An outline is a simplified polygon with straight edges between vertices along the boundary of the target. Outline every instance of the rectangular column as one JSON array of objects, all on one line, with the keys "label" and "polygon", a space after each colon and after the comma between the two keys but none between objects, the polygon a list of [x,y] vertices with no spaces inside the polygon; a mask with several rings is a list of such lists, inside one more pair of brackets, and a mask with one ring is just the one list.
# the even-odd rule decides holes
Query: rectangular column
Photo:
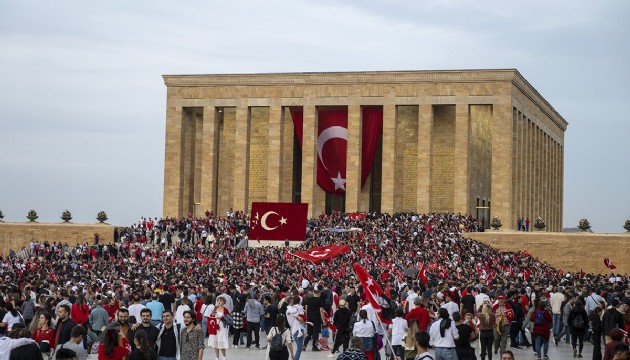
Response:
[{"label": "rectangular column", "polygon": [[505,103],[493,104],[492,131],[492,160],[491,191],[492,217],[499,216],[504,224],[515,224],[515,215],[511,213],[511,199],[512,185],[510,179],[512,172],[512,108],[511,103]]},{"label": "rectangular column", "polygon": [[468,168],[469,136],[470,131],[469,124],[469,104],[456,104],[455,127],[455,151],[454,155],[455,167],[454,190],[454,213],[460,212],[464,215],[470,214],[471,210],[469,207],[469,183]]},{"label": "rectangular column", "polygon": [[250,113],[247,105],[246,100],[242,100],[240,105],[236,109],[236,130],[234,152],[234,159],[233,170],[234,174],[233,179],[233,192],[232,209],[235,211],[248,211],[250,206],[248,197],[249,191],[249,180],[248,176],[249,162],[249,144],[250,122]]},{"label": "rectangular column", "polygon": [[216,213],[216,192],[217,188],[216,184],[218,160],[218,128],[216,118],[216,110],[214,106],[205,106],[203,110],[202,139],[201,146],[201,163],[199,167],[201,170],[201,182],[200,186],[201,190],[200,197],[201,211],[209,210]]},{"label": "rectangular column", "polygon": [[417,164],[418,168],[417,187],[417,213],[429,213],[431,206],[430,202],[431,182],[432,136],[433,120],[433,110],[431,104],[421,104],[419,107],[418,134],[418,160]]},{"label": "rectangular column", "polygon": [[164,180],[164,190],[163,217],[180,217],[179,210],[181,202],[181,179],[182,134],[181,135],[183,116],[181,107],[167,106],[166,116],[165,153]]},{"label": "rectangular column", "polygon": [[282,107],[278,105],[274,105],[269,108],[269,121],[268,138],[269,142],[268,157],[268,161],[267,202],[277,202],[281,201],[282,191],[282,165],[283,138],[283,114]]},{"label": "rectangular column", "polygon": [[381,212],[392,214],[395,212],[394,204],[395,192],[395,184],[396,142],[396,106],[389,102],[383,106],[383,129],[382,152],[382,175],[381,198]]},{"label": "rectangular column", "polygon": [[361,109],[359,105],[348,105],[348,123],[347,146],[346,171],[346,183],[345,212],[351,212],[360,210],[361,180],[361,158],[362,132]]},{"label": "rectangular column", "polygon": [[316,182],[317,178],[317,157],[316,149],[317,123],[316,108],[312,105],[305,105],[303,108],[303,130],[302,165],[301,202],[309,204],[309,217],[314,217],[318,214],[316,200],[316,191],[318,187]]}]

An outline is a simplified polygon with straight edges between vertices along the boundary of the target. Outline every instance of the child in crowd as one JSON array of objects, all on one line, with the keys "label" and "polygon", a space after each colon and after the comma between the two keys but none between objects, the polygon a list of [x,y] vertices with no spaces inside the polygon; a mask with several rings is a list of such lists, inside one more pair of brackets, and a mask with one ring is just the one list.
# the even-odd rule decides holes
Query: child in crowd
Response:
[{"label": "child in crowd", "polygon": [[321,333],[321,335],[319,339],[319,344],[321,349],[324,350],[331,350],[328,344],[330,333],[328,326],[328,324],[324,324]]}]

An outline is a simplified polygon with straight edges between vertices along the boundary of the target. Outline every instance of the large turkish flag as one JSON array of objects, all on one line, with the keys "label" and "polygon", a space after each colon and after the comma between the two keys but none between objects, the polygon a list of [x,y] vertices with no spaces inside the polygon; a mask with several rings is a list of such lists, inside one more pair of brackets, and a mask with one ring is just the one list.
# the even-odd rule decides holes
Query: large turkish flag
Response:
[{"label": "large turkish flag", "polygon": [[344,196],[346,191],[346,158],[348,133],[347,129],[348,125],[348,111],[346,107],[342,108],[328,108],[324,107],[318,109],[317,169],[317,184],[324,190],[329,193],[339,196]]},{"label": "large turkish flag", "polygon": [[384,318],[382,312],[382,305],[380,305],[384,303],[383,295],[384,297],[384,292],[380,286],[367,272],[361,265],[354,263],[353,266],[363,288],[368,300],[382,323],[392,324],[392,322]]},{"label": "large turkish flag", "polygon": [[305,240],[308,204],[302,203],[276,203],[254,202],[251,209],[249,239],[256,240],[286,240],[301,241]]},{"label": "large turkish flag", "polygon": [[305,252],[296,252],[291,255],[316,263],[327,259],[331,259],[342,254],[346,253],[350,251],[350,246],[330,245],[325,246],[313,247]]}]

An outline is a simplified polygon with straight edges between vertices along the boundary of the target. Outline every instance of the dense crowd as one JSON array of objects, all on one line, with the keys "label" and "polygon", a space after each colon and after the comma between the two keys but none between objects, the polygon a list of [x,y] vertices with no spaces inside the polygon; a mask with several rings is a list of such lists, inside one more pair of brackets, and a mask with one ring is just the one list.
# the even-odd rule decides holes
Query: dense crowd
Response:
[{"label": "dense crowd", "polygon": [[[259,332],[262,327],[271,344],[278,334],[287,337],[284,344],[294,343],[285,356],[297,359],[311,339],[314,352],[326,347],[329,342],[319,339],[323,333],[334,332],[333,353],[348,348],[351,334],[365,339],[378,334],[394,347],[385,346],[387,355],[412,358],[417,355],[415,331],[428,331],[437,356],[445,333],[438,331],[438,343],[434,343],[430,324],[453,323],[454,330],[475,322],[470,338],[480,339],[482,360],[506,349],[508,342],[513,346],[534,344],[539,358],[545,356],[549,340],[558,343],[564,335],[576,335],[572,345],[580,357],[584,338],[597,335],[592,316],[598,308],[609,323],[598,334],[609,334],[611,309],[622,315],[616,326],[624,330],[630,321],[628,282],[627,276],[566,273],[532,257],[526,252],[504,253],[464,236],[481,228],[473,217],[451,214],[369,213],[358,218],[349,214],[323,215],[308,222],[307,239],[298,246],[246,247],[248,214],[231,211],[223,218],[207,212],[203,218],[143,218],[131,227],[116,229],[115,242],[70,246],[60,243],[35,242],[15,256],[1,259],[0,333],[9,333],[15,324],[23,324],[42,348],[45,335],[50,350],[71,340],[87,349],[94,342],[104,358],[114,358],[119,346],[150,357],[151,351],[176,353],[183,358],[196,358],[207,344],[216,350],[216,358],[225,358],[227,347],[241,345],[241,337],[247,333],[247,347],[260,347]],[[368,302],[351,265],[358,263],[389,292],[381,299],[392,324],[383,327]],[[315,265],[289,253],[327,244],[349,245],[350,252]],[[174,328],[165,324],[176,324],[175,338],[186,335],[206,340],[184,348],[165,346],[159,341]],[[584,335],[571,333],[569,316],[581,304],[586,315]],[[345,320],[345,312],[376,324],[372,333]],[[459,358],[466,358],[469,342],[457,345]],[[24,328],[18,325],[14,337],[24,337]],[[530,341],[523,330],[529,326],[533,336]],[[421,266],[426,270],[426,280],[419,276]],[[537,308],[549,316],[537,316]],[[156,330],[136,331],[153,326]],[[486,296],[490,308],[484,310]],[[330,230],[355,229],[347,232]]]}]

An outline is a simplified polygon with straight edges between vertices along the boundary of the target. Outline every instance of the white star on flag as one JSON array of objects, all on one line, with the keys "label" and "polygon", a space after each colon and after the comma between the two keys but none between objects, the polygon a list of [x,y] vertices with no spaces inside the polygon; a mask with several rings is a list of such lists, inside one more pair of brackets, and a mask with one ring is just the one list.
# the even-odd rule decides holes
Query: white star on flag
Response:
[{"label": "white star on flag", "polygon": [[342,189],[343,191],[347,190],[345,188],[345,184],[346,180],[345,179],[341,177],[340,172],[338,172],[338,174],[336,178],[331,178],[331,179],[335,185],[335,190]]}]

